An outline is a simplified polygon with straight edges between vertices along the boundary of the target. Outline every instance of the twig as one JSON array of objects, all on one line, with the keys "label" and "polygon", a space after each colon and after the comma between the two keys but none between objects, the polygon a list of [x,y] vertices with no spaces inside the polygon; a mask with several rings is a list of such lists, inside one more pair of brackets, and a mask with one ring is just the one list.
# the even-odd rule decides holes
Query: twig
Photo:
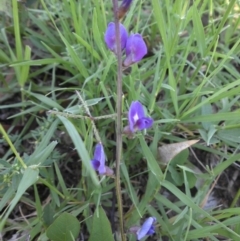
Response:
[{"label": "twig", "polygon": [[218,180],[221,175],[222,174],[218,175],[216,179],[214,181],[211,187],[206,195],[202,201],[199,206],[202,208],[205,206],[210,195],[216,185]]},{"label": "twig", "polygon": [[114,15],[115,21],[116,44],[117,48],[117,61],[118,65],[117,70],[117,100],[116,107],[117,111],[116,130],[116,184],[116,193],[118,205],[118,210],[120,225],[120,229],[122,241],[126,241],[125,235],[124,232],[124,226],[122,200],[121,188],[120,169],[121,158],[122,150],[122,55],[121,51],[120,32],[118,14],[118,1],[116,0],[112,0],[113,4]]}]

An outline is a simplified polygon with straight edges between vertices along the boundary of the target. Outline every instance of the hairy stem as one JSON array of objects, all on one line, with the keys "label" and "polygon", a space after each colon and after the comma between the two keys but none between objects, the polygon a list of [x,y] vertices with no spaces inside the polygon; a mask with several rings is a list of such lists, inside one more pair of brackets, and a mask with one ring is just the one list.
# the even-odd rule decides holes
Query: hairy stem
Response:
[{"label": "hairy stem", "polygon": [[83,107],[88,115],[89,115],[93,130],[95,137],[98,142],[98,143],[102,143],[100,136],[94,121],[89,110],[87,105],[78,91],[75,91],[75,92],[77,95],[81,103],[82,103]]},{"label": "hairy stem", "polygon": [[110,114],[106,115],[93,117],[93,116],[77,115],[69,113],[61,112],[53,110],[49,110],[48,112],[47,110],[47,114],[52,115],[58,115],[63,116],[67,118],[80,119],[85,119],[87,120],[92,119],[93,121],[105,119],[114,119],[116,118],[116,114],[114,113],[115,114]]},{"label": "hairy stem", "polygon": [[121,51],[120,32],[119,22],[118,15],[118,1],[116,0],[112,0],[113,4],[115,22],[115,26],[117,53],[117,61],[118,65],[117,70],[117,100],[116,107],[117,111],[116,130],[116,184],[116,192],[118,207],[119,218],[120,224],[120,229],[122,241],[126,240],[124,232],[123,207],[122,204],[121,183],[120,174],[120,168],[122,149],[122,55]]}]

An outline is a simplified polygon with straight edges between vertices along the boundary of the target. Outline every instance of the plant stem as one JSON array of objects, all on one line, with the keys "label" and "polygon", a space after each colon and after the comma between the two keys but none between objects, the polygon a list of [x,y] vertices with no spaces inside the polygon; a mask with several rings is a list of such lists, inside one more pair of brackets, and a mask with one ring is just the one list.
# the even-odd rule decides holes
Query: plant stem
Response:
[{"label": "plant stem", "polygon": [[1,132],[3,136],[5,140],[6,140],[10,147],[12,151],[15,155],[17,159],[24,169],[28,168],[27,167],[27,166],[24,162],[15,148],[7,133],[5,131],[2,125],[0,123],[0,134]]},{"label": "plant stem", "polygon": [[116,108],[117,112],[116,129],[116,179],[116,193],[118,206],[118,210],[120,225],[120,229],[122,241],[126,240],[124,232],[123,211],[122,202],[121,185],[120,172],[120,168],[122,149],[122,55],[121,51],[120,32],[119,22],[118,15],[118,1],[116,0],[112,0],[113,4],[115,23],[116,42],[117,50],[117,61],[118,65],[117,70],[117,97]]},{"label": "plant stem", "polygon": [[100,136],[94,121],[89,110],[87,105],[78,91],[75,91],[75,93],[76,93],[84,108],[87,114],[89,115],[93,130],[95,137],[98,142],[98,143],[102,143]]},{"label": "plant stem", "polygon": [[105,119],[114,119],[116,118],[116,114],[114,113],[115,114],[110,114],[106,115],[93,117],[93,116],[76,115],[74,114],[56,111],[54,110],[51,110],[47,111],[47,114],[52,115],[58,115],[63,116],[67,118],[80,119],[84,119],[88,120],[91,119],[95,121]]}]

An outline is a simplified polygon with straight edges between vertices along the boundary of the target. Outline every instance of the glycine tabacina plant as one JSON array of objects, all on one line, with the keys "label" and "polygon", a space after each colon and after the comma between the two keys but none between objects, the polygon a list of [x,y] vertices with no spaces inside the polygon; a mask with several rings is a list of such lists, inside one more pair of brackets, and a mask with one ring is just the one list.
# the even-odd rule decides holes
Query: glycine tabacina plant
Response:
[{"label": "glycine tabacina plant", "polygon": [[[145,43],[141,34],[137,33],[133,33],[129,35],[124,25],[119,22],[119,38],[120,50],[125,54],[125,58],[122,63],[123,67],[127,67],[140,61],[147,53],[147,47]],[[133,137],[134,133],[141,130],[151,128],[154,122],[152,118],[145,115],[144,107],[140,102],[136,100],[131,103],[128,113],[128,125],[124,128],[123,133],[127,135],[129,138]],[[107,166],[105,164],[106,157],[104,152],[103,143],[98,143],[95,148],[94,156],[91,162],[93,169],[99,173],[99,175],[105,175],[109,176],[113,175],[113,170]],[[136,235],[137,240],[140,240],[147,236],[151,235],[155,233],[155,229],[154,224],[156,221],[156,217],[148,217],[141,227],[135,226],[128,230]],[[104,38],[107,48],[111,51],[117,56],[118,54],[117,44],[116,23],[110,22],[107,27]],[[130,6],[132,1],[124,0],[121,5],[119,11],[121,11],[119,18],[123,16],[126,12]]]}]

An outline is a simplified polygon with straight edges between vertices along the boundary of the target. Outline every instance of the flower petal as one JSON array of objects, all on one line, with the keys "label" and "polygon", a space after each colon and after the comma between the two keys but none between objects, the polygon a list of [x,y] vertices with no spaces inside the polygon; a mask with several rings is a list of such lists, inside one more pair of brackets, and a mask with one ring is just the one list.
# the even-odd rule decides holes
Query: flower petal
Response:
[{"label": "flower petal", "polygon": [[99,174],[102,175],[106,174],[106,168],[104,164],[104,166],[100,165],[98,169]]},{"label": "flower petal", "polygon": [[155,229],[154,226],[151,226],[151,227],[148,232],[147,235],[151,235],[155,233]]},{"label": "flower petal", "polygon": [[98,171],[99,165],[100,167],[100,162],[97,160],[93,160],[95,159],[91,160],[91,163],[94,170]]},{"label": "flower petal", "polygon": [[[153,223],[157,220],[156,219],[155,217],[149,217],[143,224],[136,234],[137,234],[137,239],[139,240],[141,239],[147,235],[149,235],[148,232],[153,229],[153,225],[152,227]],[[152,232],[151,234],[153,234]]]},{"label": "flower petal", "polygon": [[136,126],[138,130],[141,130],[150,128],[153,124],[153,122],[154,122],[152,118],[148,117],[144,117],[140,119],[136,122],[135,126]]},{"label": "flower petal", "polygon": [[138,101],[133,101],[130,106],[128,114],[129,128],[131,132],[134,132],[134,127],[138,120],[144,117],[144,110],[142,104]]},{"label": "flower petal", "polygon": [[[105,33],[104,39],[107,46],[110,50],[116,53],[117,52],[116,39],[115,27],[115,23],[111,22],[108,25],[107,29]],[[120,30],[121,48],[123,50],[125,48],[128,36],[128,34],[126,29],[121,23],[120,26]]]},{"label": "flower petal", "polygon": [[130,65],[139,61],[147,54],[147,47],[141,35],[137,33],[138,34],[132,34],[128,37],[126,45],[126,58],[124,61],[124,66],[130,66]]},{"label": "flower petal", "polygon": [[128,9],[130,6],[132,2],[132,0],[123,0],[121,5],[120,8],[122,7],[126,9]]},{"label": "flower petal", "polygon": [[110,177],[114,176],[114,172],[110,167],[106,166],[105,167],[106,170],[105,175],[108,176],[112,176]]}]

